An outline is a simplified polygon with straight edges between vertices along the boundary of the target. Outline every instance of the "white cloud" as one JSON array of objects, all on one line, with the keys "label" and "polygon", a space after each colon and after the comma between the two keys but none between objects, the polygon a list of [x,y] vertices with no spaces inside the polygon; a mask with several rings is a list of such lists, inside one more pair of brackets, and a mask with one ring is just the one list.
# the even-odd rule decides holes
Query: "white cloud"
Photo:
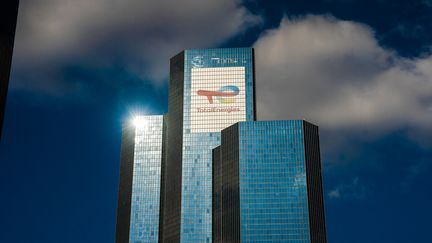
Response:
[{"label": "white cloud", "polygon": [[[202,48],[217,45],[247,28],[260,22],[260,18],[252,14],[236,0],[203,1],[199,0],[160,0],[156,1],[142,0],[22,0],[21,4],[17,29],[14,64],[20,73],[30,72],[42,76],[54,73],[67,64],[74,63],[90,67],[108,67],[120,62],[128,71],[157,82],[165,79],[168,75],[169,58],[183,49],[190,48]],[[30,78],[28,83],[21,79],[19,85],[39,86],[54,85],[59,81],[34,79]]]},{"label": "white cloud", "polygon": [[373,32],[368,26],[354,22],[338,20],[329,16],[307,16],[297,19],[283,18],[278,28],[265,32],[254,45],[256,49],[258,118],[265,119],[305,118],[329,130],[349,129],[375,131],[383,131],[411,127],[425,131],[432,131],[432,57],[428,56],[412,60],[401,57],[395,53],[380,46],[374,36]]}]

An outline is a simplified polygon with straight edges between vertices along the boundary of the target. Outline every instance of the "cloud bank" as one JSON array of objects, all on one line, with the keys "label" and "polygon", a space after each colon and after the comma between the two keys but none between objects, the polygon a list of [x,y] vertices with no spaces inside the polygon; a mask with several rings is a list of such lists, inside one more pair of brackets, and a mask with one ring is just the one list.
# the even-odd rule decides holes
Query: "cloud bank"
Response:
[{"label": "cloud bank", "polygon": [[24,0],[21,3],[16,38],[14,63],[18,72],[22,75],[28,72],[29,76],[20,77],[17,85],[22,87],[47,89],[56,92],[56,87],[61,81],[60,69],[68,65],[85,65],[92,68],[108,68],[113,65],[117,65],[125,67],[127,71],[144,79],[159,82],[167,78],[169,58],[183,49],[190,48],[204,48],[217,45],[231,37],[260,22],[260,18],[252,14],[236,0],[203,1],[199,0],[161,0],[155,1],[129,0]]},{"label": "cloud bank", "polygon": [[[426,56],[415,59],[406,59],[379,45],[372,30],[367,26],[359,23],[339,20],[329,16],[306,16],[292,19],[284,17],[278,28],[264,32],[254,45],[256,50],[258,117],[264,119],[305,118],[327,129],[362,128],[369,130],[388,130],[411,127],[425,131],[432,131],[432,56]],[[14,67],[17,78],[13,86],[21,88],[59,93],[79,87],[81,80],[75,82],[64,77],[64,67],[78,65],[93,70],[102,70],[117,66],[124,68],[126,72],[157,84],[168,77],[168,59],[179,51],[186,48],[206,48],[217,45],[261,22],[260,17],[252,14],[237,0],[206,1],[194,0],[181,1],[182,7],[175,7],[181,3],[173,0],[150,1],[134,0],[113,1],[109,0],[22,0],[20,9],[15,48]],[[120,83],[124,80],[112,80]]]},{"label": "cloud bank", "polygon": [[319,124],[323,128],[332,130],[349,129],[375,131],[384,131],[403,128],[412,128],[423,131],[432,131],[432,56],[413,59],[403,58],[379,45],[372,30],[367,26],[354,22],[338,20],[330,16],[307,16],[295,19],[283,18],[278,28],[267,31],[253,44],[256,49],[258,119],[272,119],[303,118]]}]

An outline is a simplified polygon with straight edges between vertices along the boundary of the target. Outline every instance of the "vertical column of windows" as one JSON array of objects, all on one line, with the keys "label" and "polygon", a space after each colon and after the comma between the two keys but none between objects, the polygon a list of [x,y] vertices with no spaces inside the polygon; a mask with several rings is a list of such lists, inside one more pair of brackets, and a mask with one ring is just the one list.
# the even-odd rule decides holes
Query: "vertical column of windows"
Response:
[{"label": "vertical column of windows", "polygon": [[135,140],[134,163],[132,193],[130,235],[130,242],[158,242],[160,189],[162,148],[162,128],[163,120],[162,116],[142,116],[145,121],[143,126],[137,126],[135,129]]}]

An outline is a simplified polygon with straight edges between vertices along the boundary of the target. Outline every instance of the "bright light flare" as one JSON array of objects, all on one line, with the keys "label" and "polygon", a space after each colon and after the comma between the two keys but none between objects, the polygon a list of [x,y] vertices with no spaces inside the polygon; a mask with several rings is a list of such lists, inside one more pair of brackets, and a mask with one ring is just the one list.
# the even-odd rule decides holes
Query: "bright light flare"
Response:
[{"label": "bright light flare", "polygon": [[148,122],[144,117],[140,116],[137,116],[133,118],[132,122],[134,126],[138,128],[142,128],[146,126],[148,123]]}]

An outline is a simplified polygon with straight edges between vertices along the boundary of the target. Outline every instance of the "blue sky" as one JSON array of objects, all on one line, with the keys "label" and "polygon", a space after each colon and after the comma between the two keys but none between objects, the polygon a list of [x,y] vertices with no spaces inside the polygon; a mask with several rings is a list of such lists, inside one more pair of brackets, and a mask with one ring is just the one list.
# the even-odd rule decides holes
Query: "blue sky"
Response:
[{"label": "blue sky", "polygon": [[12,71],[3,136],[0,146],[0,192],[3,196],[0,202],[0,242],[114,242],[121,133],[121,124],[137,112],[157,114],[167,111],[167,83],[169,58],[186,48],[256,47],[258,119],[291,119],[304,118],[320,126],[328,240],[333,243],[378,242],[428,242],[432,215],[432,183],[429,177],[432,171],[432,36],[432,0],[401,1],[397,0],[293,0],[289,1],[225,0],[211,1],[183,0],[180,7],[178,1],[166,0],[153,1],[63,0],[21,0]]}]

